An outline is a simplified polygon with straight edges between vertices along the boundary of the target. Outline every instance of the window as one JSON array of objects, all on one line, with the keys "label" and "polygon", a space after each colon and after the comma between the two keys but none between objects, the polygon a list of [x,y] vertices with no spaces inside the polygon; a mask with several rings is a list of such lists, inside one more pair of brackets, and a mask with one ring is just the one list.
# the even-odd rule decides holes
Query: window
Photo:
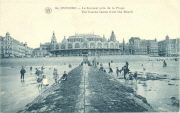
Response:
[{"label": "window", "polygon": [[112,42],[110,45],[110,48],[114,48],[114,44]]},{"label": "window", "polygon": [[68,49],[72,49],[72,44],[70,42],[68,45]]},{"label": "window", "polygon": [[61,49],[65,49],[65,45],[63,43],[61,46]]},{"label": "window", "polygon": [[75,46],[75,48],[80,48],[80,44],[78,43],[76,43]]},{"label": "window", "polygon": [[95,44],[94,43],[90,43],[90,48],[95,48]]},{"label": "window", "polygon": [[59,45],[56,45],[56,49],[59,49]]},{"label": "window", "polygon": [[102,48],[102,43],[98,43],[98,48]]},{"label": "window", "polygon": [[87,43],[83,43],[82,49],[83,48],[87,48]]}]

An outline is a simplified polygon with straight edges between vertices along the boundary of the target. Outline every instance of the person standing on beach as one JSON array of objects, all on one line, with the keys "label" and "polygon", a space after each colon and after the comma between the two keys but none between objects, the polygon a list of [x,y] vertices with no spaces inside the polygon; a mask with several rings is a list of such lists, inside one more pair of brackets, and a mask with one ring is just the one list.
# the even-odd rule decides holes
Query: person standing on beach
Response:
[{"label": "person standing on beach", "polygon": [[129,63],[126,61],[126,67],[128,68]]},{"label": "person standing on beach", "polygon": [[146,79],[146,68],[143,68],[143,78]]},{"label": "person standing on beach", "polygon": [[124,76],[124,67],[121,67],[123,68],[119,71],[121,76]]},{"label": "person standing on beach", "polygon": [[30,66],[30,71],[32,71],[32,66]]},{"label": "person standing on beach", "polygon": [[20,71],[21,77],[21,81],[23,79],[24,82],[24,75],[26,72],[23,66],[22,69]]},{"label": "person standing on beach", "polygon": [[58,72],[57,74],[57,69],[55,68],[54,67],[53,78],[55,81],[56,86],[58,83],[58,81],[57,81],[59,77]]},{"label": "person standing on beach", "polygon": [[108,64],[110,68],[110,61]]},{"label": "person standing on beach", "polygon": [[167,64],[165,60],[163,62],[163,67],[167,67]]},{"label": "person standing on beach", "polygon": [[41,68],[41,70],[42,70],[46,69],[44,67],[44,64]]},{"label": "person standing on beach", "polygon": [[69,64],[69,68],[73,67],[71,66],[73,65]]},{"label": "person standing on beach", "polygon": [[137,84],[137,71],[135,71],[134,76],[133,74],[134,79],[136,82]]},{"label": "person standing on beach", "polygon": [[126,74],[128,74],[130,70],[126,67],[128,66],[124,66],[124,79],[126,79]]},{"label": "person standing on beach", "polygon": [[35,73],[38,77],[40,75],[40,71],[37,67],[35,70],[37,71]]},{"label": "person standing on beach", "polygon": [[116,66],[116,71],[117,77],[118,79],[119,71],[118,66],[117,68]]},{"label": "person standing on beach", "polygon": [[109,74],[112,75],[113,71],[111,67],[109,67]]}]

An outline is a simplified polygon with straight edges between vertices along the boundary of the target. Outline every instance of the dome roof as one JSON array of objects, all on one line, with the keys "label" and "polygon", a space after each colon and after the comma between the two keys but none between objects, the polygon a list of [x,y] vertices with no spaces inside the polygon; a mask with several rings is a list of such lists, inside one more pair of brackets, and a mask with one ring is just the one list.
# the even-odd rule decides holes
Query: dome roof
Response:
[{"label": "dome roof", "polygon": [[103,38],[102,41],[105,42],[108,40],[105,38]]},{"label": "dome roof", "polygon": [[102,42],[106,42],[107,40],[103,34]]},{"label": "dome roof", "polygon": [[64,35],[64,40],[63,38],[62,43],[67,43],[68,42],[66,38],[65,37]]}]

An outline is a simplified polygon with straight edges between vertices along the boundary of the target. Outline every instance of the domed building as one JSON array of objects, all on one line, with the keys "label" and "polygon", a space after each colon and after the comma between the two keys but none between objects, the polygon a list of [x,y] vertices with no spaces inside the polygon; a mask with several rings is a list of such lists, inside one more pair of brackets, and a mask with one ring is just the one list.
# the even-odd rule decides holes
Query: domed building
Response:
[{"label": "domed building", "polygon": [[117,55],[121,54],[121,50],[119,47],[119,43],[116,39],[114,32],[113,30],[109,40],[106,39],[105,36],[101,37],[99,35],[89,34],[75,34],[74,36],[70,36],[67,40],[65,36],[61,43],[57,43],[56,38],[54,32],[51,41],[52,47],[50,52],[53,54],[55,54],[57,56],[80,56],[84,54],[93,55]]}]

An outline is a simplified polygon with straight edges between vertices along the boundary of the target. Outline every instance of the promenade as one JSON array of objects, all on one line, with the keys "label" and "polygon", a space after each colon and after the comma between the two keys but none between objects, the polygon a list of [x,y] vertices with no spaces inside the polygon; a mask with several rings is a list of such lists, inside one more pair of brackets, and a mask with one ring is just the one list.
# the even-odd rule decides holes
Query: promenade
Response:
[{"label": "promenade", "polygon": [[74,69],[68,73],[68,76],[66,81],[62,81],[61,83],[57,85],[53,85],[36,98],[23,109],[19,111],[20,113],[29,112],[79,112],[83,113],[92,112],[130,112],[134,111],[138,112],[149,111],[154,111],[151,106],[147,103],[146,99],[141,96],[136,94],[132,88],[126,87],[112,77],[103,72],[100,72],[99,69],[91,66],[91,67],[84,65],[83,66],[79,66]]}]

